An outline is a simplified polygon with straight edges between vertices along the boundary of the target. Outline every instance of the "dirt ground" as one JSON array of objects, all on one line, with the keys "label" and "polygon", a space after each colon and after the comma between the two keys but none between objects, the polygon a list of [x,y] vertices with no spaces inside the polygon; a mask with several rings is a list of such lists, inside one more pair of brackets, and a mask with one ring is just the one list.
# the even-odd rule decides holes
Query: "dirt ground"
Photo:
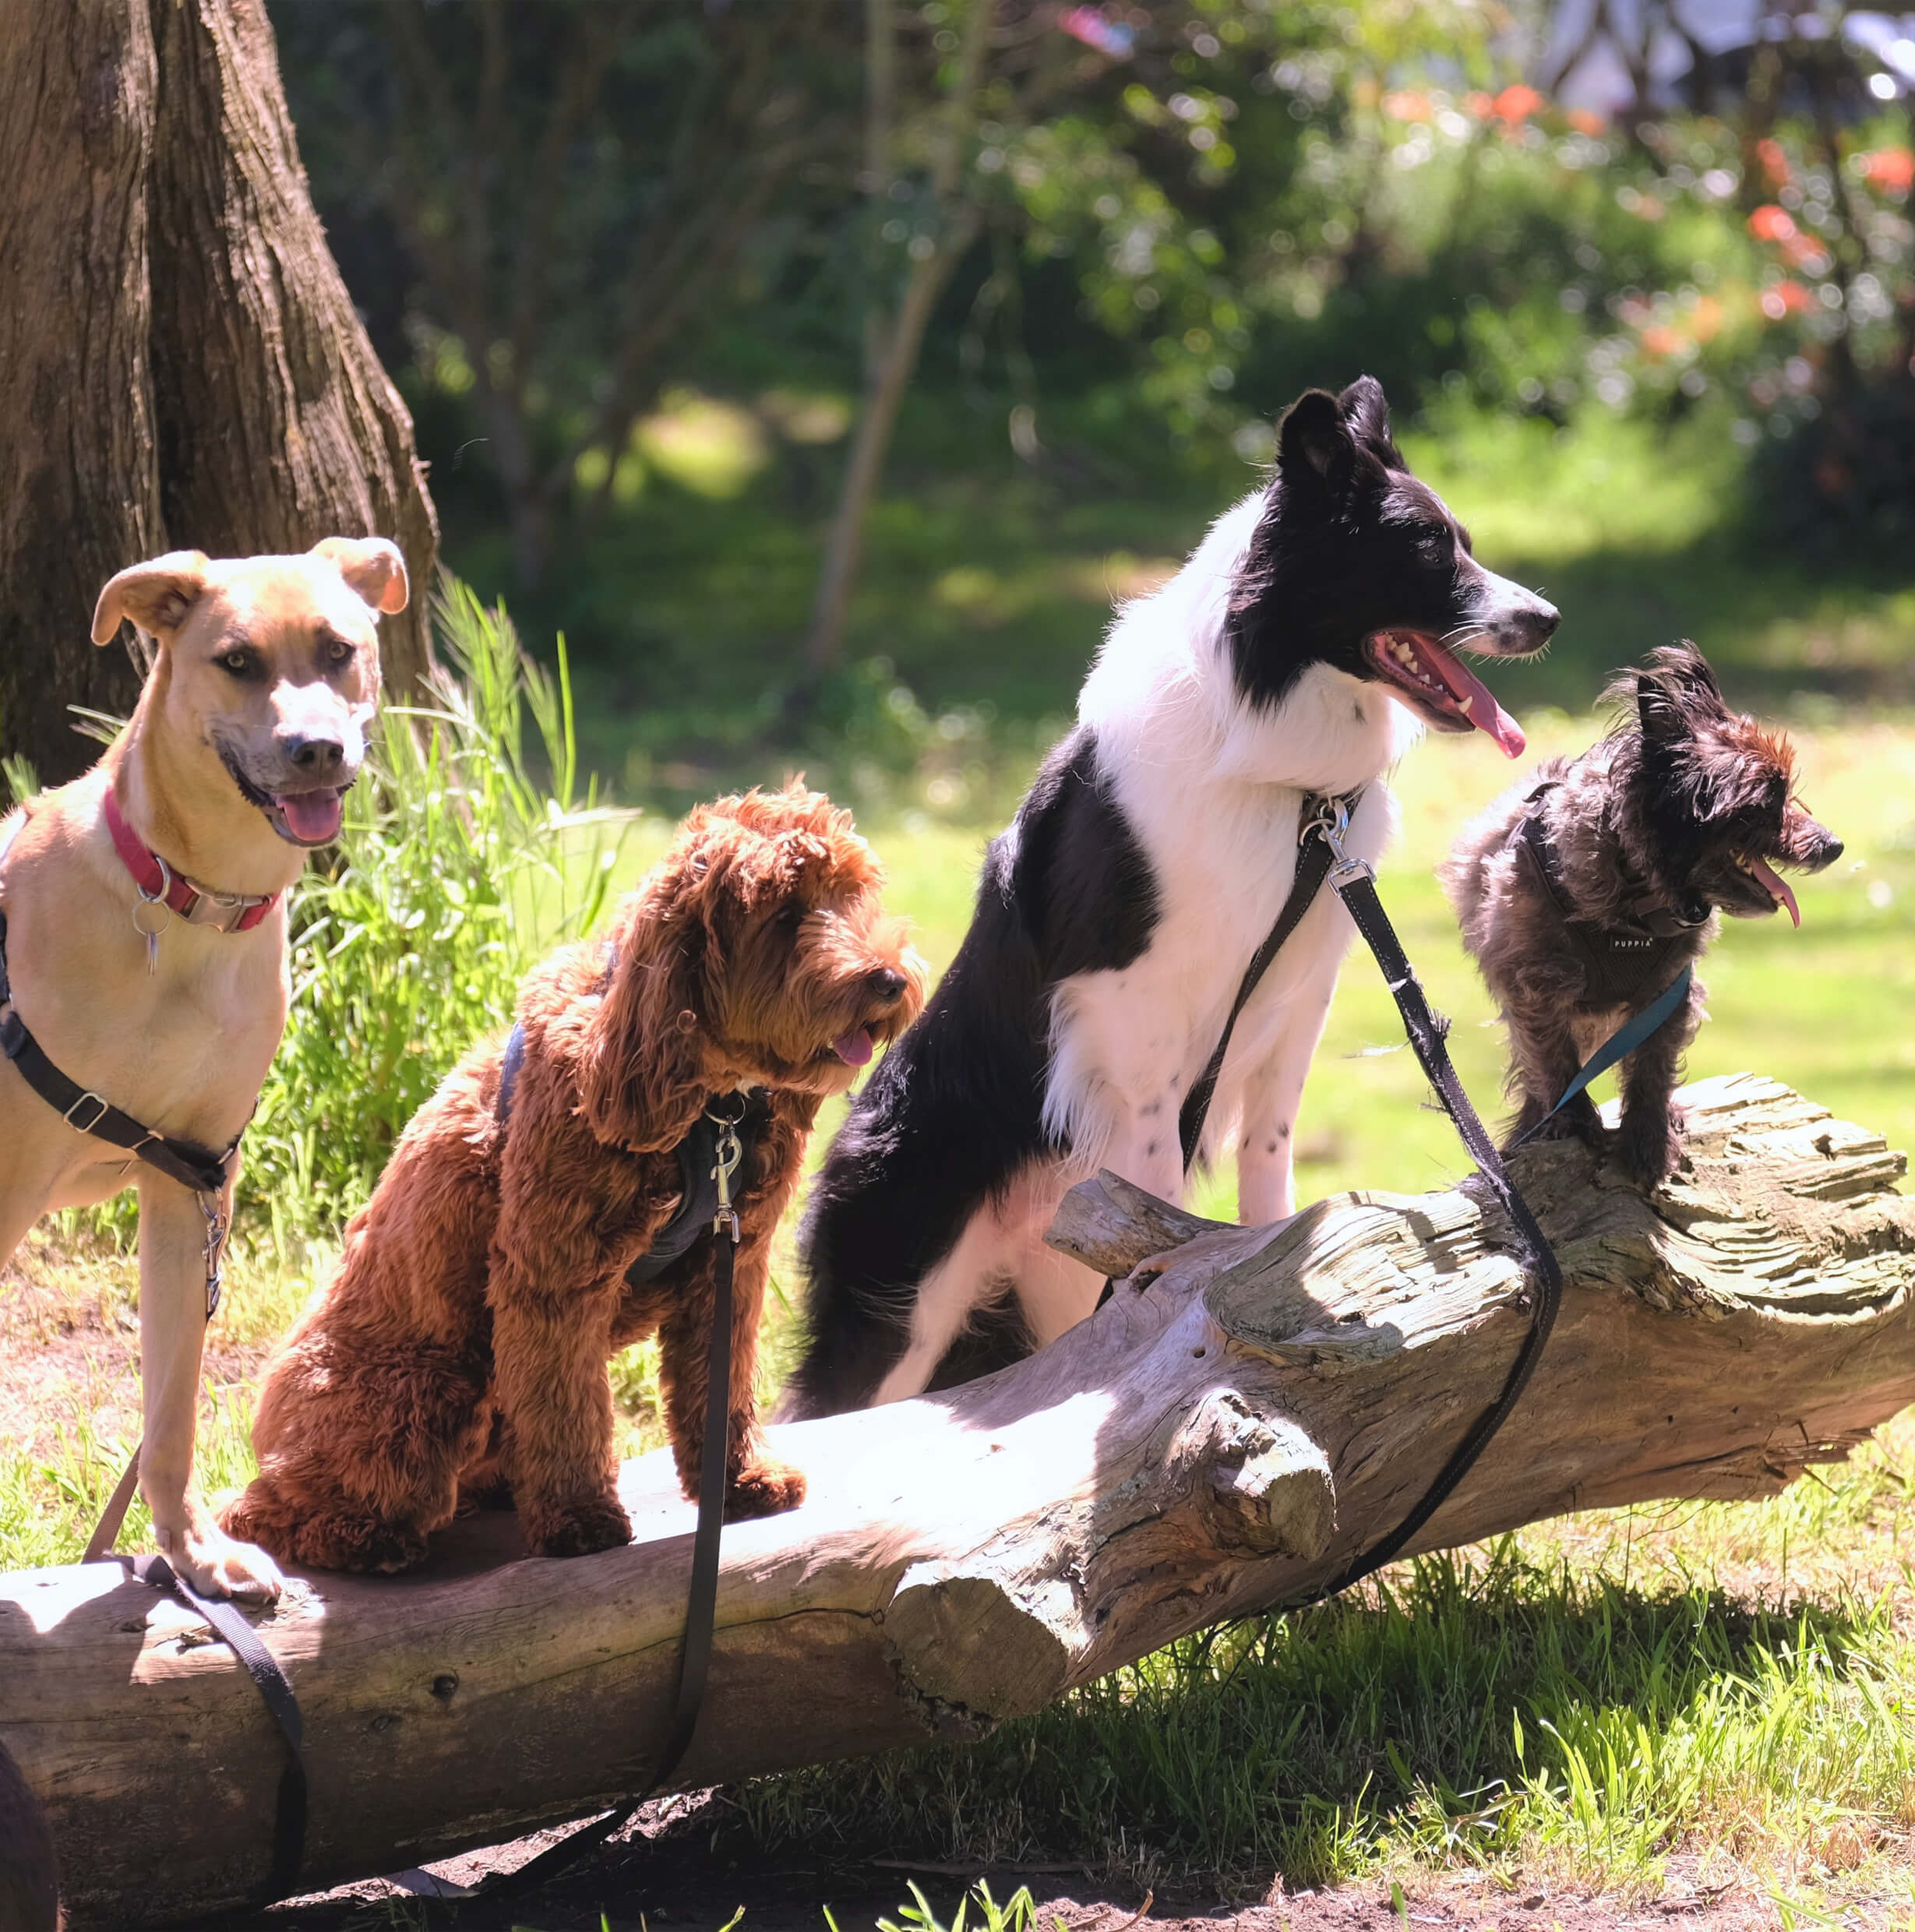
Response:
[{"label": "dirt ground", "polygon": [[[905,1861],[742,1858],[724,1849],[726,1800],[716,1791],[650,1806],[630,1834],[535,1889],[423,1904],[428,1876],[455,1891],[517,1867],[563,1834],[552,1831],[438,1863],[402,1884],[376,1879],[219,1923],[227,1932],[370,1932],[421,1925],[450,1932],[651,1932],[657,1927],[718,1932],[742,1912],[738,1932],[828,1932],[825,1908],[841,1932],[866,1932],[881,1916],[898,1923],[915,1881],[946,1927],[971,1884],[982,1877],[1000,1904],[1027,1885],[1038,1905],[1035,1932],[1633,1932],[1651,1927],[1689,1932],[1772,1932],[1790,1923],[1773,1899],[1695,1888],[1674,1870],[1660,1899],[1647,1905],[1556,1887],[1507,1891],[1476,1872],[1427,1874],[1407,1881],[1291,1892],[1278,1880],[1261,1902],[1220,1899],[1193,1884],[1162,1884],[1150,1893],[1133,1882],[1102,1883],[1082,1866],[1009,1866],[981,1871]],[[1891,1922],[1886,1910],[1880,1916],[1852,1911],[1832,1923],[1857,1929]]]}]

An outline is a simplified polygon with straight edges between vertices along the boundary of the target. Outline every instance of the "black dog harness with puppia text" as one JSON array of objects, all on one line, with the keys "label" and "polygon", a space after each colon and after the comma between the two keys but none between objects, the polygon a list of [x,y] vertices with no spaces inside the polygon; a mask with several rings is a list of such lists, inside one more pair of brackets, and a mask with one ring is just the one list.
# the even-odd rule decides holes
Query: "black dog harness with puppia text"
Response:
[{"label": "black dog harness with puppia text", "polygon": [[1707,922],[1710,910],[1705,904],[1699,918],[1691,918],[1659,892],[1646,891],[1631,902],[1627,922],[1608,927],[1578,915],[1568,897],[1560,852],[1537,807],[1558,781],[1550,780],[1529,795],[1529,810],[1513,831],[1508,844],[1529,860],[1536,880],[1562,919],[1569,945],[1585,971],[1582,1004],[1602,1008],[1635,1005],[1669,983],[1671,960],[1685,941]]}]

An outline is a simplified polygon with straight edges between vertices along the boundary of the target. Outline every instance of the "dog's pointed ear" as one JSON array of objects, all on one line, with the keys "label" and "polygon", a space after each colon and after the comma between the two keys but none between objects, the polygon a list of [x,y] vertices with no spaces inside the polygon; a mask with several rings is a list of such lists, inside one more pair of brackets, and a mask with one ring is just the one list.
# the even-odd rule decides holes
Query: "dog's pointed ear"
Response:
[{"label": "dog's pointed ear", "polygon": [[404,557],[395,543],[382,538],[351,538],[336,536],[323,538],[310,552],[335,566],[347,583],[371,608],[386,615],[396,614],[405,609],[409,601],[409,580]]},{"label": "dog's pointed ear", "polygon": [[1362,375],[1342,393],[1337,401],[1354,442],[1372,452],[1388,468],[1404,469],[1404,461],[1394,442],[1387,399],[1381,383],[1371,375]]},{"label": "dog's pointed ear", "polygon": [[122,621],[129,619],[143,631],[164,643],[169,641],[206,590],[209,558],[196,549],[172,552],[119,572],[101,589],[93,618],[91,635],[95,645],[105,646],[118,634]]},{"label": "dog's pointed ear", "polygon": [[660,872],[624,903],[615,933],[616,954],[598,1012],[591,1024],[580,1074],[580,1109],[596,1138],[639,1153],[675,1148],[689,1132],[707,1099],[703,968],[706,935],[696,904],[700,879],[689,865]]},{"label": "dog's pointed ear", "polygon": [[1356,443],[1338,399],[1324,390],[1306,391],[1285,413],[1278,428],[1277,471],[1286,488],[1300,499],[1339,506],[1348,496],[1356,458]]}]

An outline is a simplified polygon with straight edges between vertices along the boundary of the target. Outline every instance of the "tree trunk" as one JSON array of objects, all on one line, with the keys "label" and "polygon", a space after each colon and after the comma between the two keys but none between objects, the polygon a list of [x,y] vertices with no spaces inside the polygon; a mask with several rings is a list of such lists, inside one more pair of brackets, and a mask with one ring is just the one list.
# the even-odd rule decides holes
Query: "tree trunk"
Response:
[{"label": "tree trunk", "polygon": [[[836,511],[829,530],[806,649],[806,672],[814,678],[834,668],[840,657],[862,559],[865,527],[905,394],[916,370],[925,333],[938,298],[980,230],[982,213],[973,202],[961,198],[965,145],[976,122],[977,95],[998,0],[972,0],[952,93],[939,116],[929,188],[941,228],[937,236],[913,238],[911,266],[895,316],[867,316],[865,393]],[[895,62],[890,0],[868,0],[866,190],[880,207],[889,198]]]},{"label": "tree trunk", "polygon": [[[1105,1176],[1067,1200],[1052,1240],[1102,1271],[1176,1248],[1163,1275],[1114,1299],[1039,1356],[959,1391],[774,1432],[812,1482],[802,1511],[727,1528],[711,1685],[699,1735],[675,1782],[686,1788],[891,1747],[975,1736],[1195,1628],[1306,1596],[1399,1521],[1501,1384],[1526,1327],[1522,1274],[1476,1190],[1335,1197],[1274,1228],[1203,1223]],[[1561,1256],[1568,1282],[1560,1323],[1524,1404],[1414,1547],[1472,1542],[1561,1511],[1666,1497],[1733,1499],[1773,1493],[1812,1463],[1837,1460],[1915,1396],[1915,1204],[1893,1191],[1904,1158],[1774,1083],[1741,1075],[1689,1088],[1691,1167],[1649,1203],[1578,1144],[1544,1145],[1518,1158],[1518,1176]],[[259,1624],[300,1697],[312,1789],[305,1880],[316,1885],[400,1869],[608,1806],[643,1781],[668,1728],[689,1571],[692,1519],[662,1454],[626,1466],[633,1546],[577,1562],[524,1560],[510,1516],[457,1525],[426,1572],[404,1580],[312,1578]],[[266,1874],[281,1743],[248,1677],[196,1617],[102,1564],[0,1577],[0,1736],[54,1819],[76,1927],[188,1922],[247,1898]]]},{"label": "tree trunk", "polygon": [[[400,542],[418,590],[430,586],[438,536],[406,409],[379,367],[326,247],[300,165],[262,0],[68,0],[16,9],[0,44],[0,750],[25,753],[51,783],[90,763],[93,748],[72,732],[69,703],[125,714],[137,694],[139,672],[119,651],[96,652],[87,623],[100,585],[124,565],[175,546],[224,555],[303,549],[326,534],[385,534]],[[381,627],[390,685],[405,691],[430,661],[426,598]]]}]

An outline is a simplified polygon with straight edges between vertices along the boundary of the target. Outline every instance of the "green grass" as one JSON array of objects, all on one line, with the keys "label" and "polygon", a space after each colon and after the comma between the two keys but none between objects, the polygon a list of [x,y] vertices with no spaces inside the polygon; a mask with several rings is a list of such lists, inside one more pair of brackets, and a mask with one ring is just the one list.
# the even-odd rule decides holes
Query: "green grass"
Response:
[{"label": "green grass", "polygon": [[[1032,1856],[1075,1858],[1138,1878],[1190,1876],[1256,1893],[1280,1870],[1292,1886],[1452,1866],[1511,1885],[1540,1876],[1652,1895],[1673,1877],[1786,1896],[1800,1914],[1909,1897],[1906,1849],[1915,1820],[1915,1602],[1902,1529],[1915,1461],[1915,1425],[1905,1423],[1853,1462],[1767,1504],[1638,1510],[1566,1519],[1495,1546],[1402,1567],[1335,1604],[1190,1639],[969,1750],[918,1752],[753,1783],[737,1794],[742,1843],[913,1855],[985,1867]],[[1915,1138],[1915,1042],[1896,1019],[1915,990],[1915,727],[1857,718],[1797,730],[1805,796],[1850,845],[1836,869],[1800,887],[1804,922],[1732,923],[1707,966],[1713,1018],[1691,1055],[1692,1073],[1758,1068],[1907,1144]],[[1347,968],[1299,1127],[1302,1199],[1360,1184],[1416,1191],[1465,1170],[1448,1123],[1430,1110],[1386,993],[1363,956]],[[1494,1104],[1501,1045],[1430,872],[1460,819],[1515,776],[1484,739],[1426,743],[1397,777],[1405,828],[1384,874],[1382,892],[1436,1003],[1454,1017],[1457,1062],[1486,1112]],[[90,1398],[0,1454],[0,1564],[70,1560],[115,1474],[123,1443],[95,1434]],[[329,1252],[280,1240],[259,1215],[236,1260],[199,1452],[210,1487],[248,1473],[243,1426],[257,1349],[287,1321]],[[898,908],[915,916],[933,965],[947,963],[964,929],[984,832],[912,817],[873,828]],[[126,1263],[85,1245],[43,1248],[24,1277],[53,1327],[91,1308],[125,1310]],[[654,1365],[642,1349],[616,1365],[628,1451],[657,1441]],[[563,850],[556,876],[520,908],[513,947],[537,951],[570,915]],[[788,1229],[767,1329],[767,1384],[776,1379],[792,1341]],[[651,816],[624,828],[618,884],[655,853],[669,828]],[[1546,714],[1530,718],[1534,753],[1581,746],[1592,724]],[[472,1030],[496,1021],[496,961],[468,1007]],[[1233,1190],[1222,1176],[1199,1190],[1198,1206],[1227,1215]]]}]

